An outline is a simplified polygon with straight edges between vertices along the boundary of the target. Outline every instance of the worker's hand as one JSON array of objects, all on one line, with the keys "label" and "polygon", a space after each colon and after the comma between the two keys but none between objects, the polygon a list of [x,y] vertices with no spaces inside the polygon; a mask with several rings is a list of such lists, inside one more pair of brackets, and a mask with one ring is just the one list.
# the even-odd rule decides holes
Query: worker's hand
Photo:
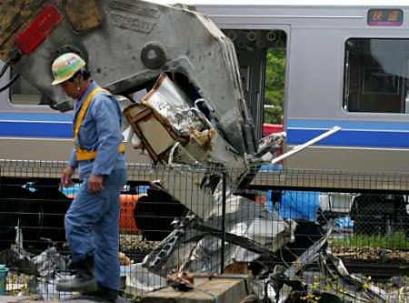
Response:
[{"label": "worker's hand", "polygon": [[72,181],[72,177],[75,172],[75,170],[73,167],[67,166],[63,171],[60,179],[61,185],[64,187],[68,187],[74,185],[74,182]]},{"label": "worker's hand", "polygon": [[88,190],[93,193],[98,193],[102,191],[104,187],[103,182],[104,184],[104,177],[99,175],[91,175],[88,180]]}]

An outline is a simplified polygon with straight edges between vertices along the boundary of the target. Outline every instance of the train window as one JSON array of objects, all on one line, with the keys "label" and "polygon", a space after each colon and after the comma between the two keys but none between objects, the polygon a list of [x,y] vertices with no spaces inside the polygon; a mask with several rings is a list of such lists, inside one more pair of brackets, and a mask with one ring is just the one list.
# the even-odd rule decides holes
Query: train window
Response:
[{"label": "train window", "polygon": [[226,35],[232,40],[235,46],[240,67],[240,71],[245,98],[254,120],[255,120],[257,132],[260,137],[261,134],[261,127],[263,123],[272,123],[277,124],[282,123],[284,98],[286,58],[286,46],[287,36],[284,30],[242,30],[230,29],[225,31]]},{"label": "train window", "polygon": [[[46,99],[42,97],[41,93],[29,83],[20,76],[12,85],[10,88],[10,103],[18,105],[38,105],[47,104]],[[11,71],[11,72],[13,76],[13,71]]]},{"label": "train window", "polygon": [[351,112],[405,113],[409,113],[409,39],[389,39],[367,38],[353,38],[346,42],[344,94],[344,108]]}]

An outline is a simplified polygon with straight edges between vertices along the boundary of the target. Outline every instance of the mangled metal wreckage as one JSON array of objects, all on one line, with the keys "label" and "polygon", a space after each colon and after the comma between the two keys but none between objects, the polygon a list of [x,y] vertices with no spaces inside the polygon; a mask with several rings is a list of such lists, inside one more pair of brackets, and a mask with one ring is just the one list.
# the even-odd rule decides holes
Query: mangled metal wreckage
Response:
[{"label": "mangled metal wreckage", "polygon": [[[227,266],[234,262],[261,262],[261,270],[254,280],[265,295],[275,300],[285,284],[294,278],[303,268],[279,271],[267,261],[264,265],[261,260],[273,258],[276,252],[294,238],[295,222],[282,220],[277,214],[272,215],[262,206],[238,193],[249,185],[263,159],[272,158],[282,139],[283,135],[273,135],[256,142],[254,126],[244,99],[235,50],[231,41],[205,16],[181,6],[167,6],[141,1],[115,0],[86,1],[78,0],[65,1],[27,0],[23,2],[4,0],[0,9],[0,58],[6,64],[1,73],[9,66],[43,94],[42,100],[55,109],[66,110],[68,102],[60,102],[65,98],[59,89],[51,86],[50,64],[57,54],[67,50],[80,52],[86,59],[93,78],[110,91],[131,103],[124,112],[133,130],[154,162],[169,165],[173,172],[191,180],[201,176],[199,182],[189,182],[181,185],[171,173],[158,176],[160,188],[185,205],[191,212],[174,223],[175,230],[143,261],[144,270],[159,274],[175,270],[217,272],[223,263]],[[143,89],[151,90],[140,102],[129,97]],[[175,252],[176,247],[185,262],[180,268]],[[300,262],[305,265],[312,260],[302,255]],[[201,164],[202,174],[197,172],[197,164]],[[236,218],[246,218],[238,222]],[[138,277],[128,277],[135,281]]]},{"label": "mangled metal wreckage", "polygon": [[[177,219],[172,223],[174,230],[128,274],[128,283],[132,286],[144,291],[163,288],[164,278],[170,272],[200,272],[213,273],[235,263],[248,264],[254,274],[252,280],[253,290],[260,298],[268,298],[275,302],[294,302],[311,291],[303,276],[303,271],[313,264],[317,264],[320,272],[332,278],[326,287],[326,292],[315,291],[317,295],[324,298],[329,302],[340,299],[339,290],[328,291],[335,284],[342,285],[342,297],[352,300],[358,299],[362,302],[389,302],[389,297],[383,290],[371,285],[364,279],[349,274],[339,258],[335,257],[327,246],[327,240],[331,233],[331,228],[317,241],[300,254],[291,266],[283,267],[283,259],[276,258],[281,250],[288,244],[295,241],[294,235],[297,223],[291,220],[283,220],[277,212],[270,214],[264,205],[239,194],[243,189],[257,170],[257,165],[263,162],[262,158],[272,157],[280,146],[282,135],[274,135],[261,141],[256,156],[231,152],[233,147],[224,139],[212,109],[207,104],[205,109],[198,107],[208,103],[203,99],[198,99],[191,105],[183,91],[166,75],[162,74],[152,89],[139,103],[129,106],[124,114],[154,162],[166,164],[174,173],[160,175],[158,180],[151,185],[169,193],[187,207],[190,211],[186,217]],[[185,290],[194,287],[186,280],[169,278],[168,283],[177,289]],[[204,170],[199,182],[185,182],[182,187],[176,180],[182,176],[193,179],[199,175],[198,167]],[[226,162],[230,158],[235,158],[236,162]],[[243,163],[242,171],[237,163]],[[198,163],[207,165],[197,167]]]}]

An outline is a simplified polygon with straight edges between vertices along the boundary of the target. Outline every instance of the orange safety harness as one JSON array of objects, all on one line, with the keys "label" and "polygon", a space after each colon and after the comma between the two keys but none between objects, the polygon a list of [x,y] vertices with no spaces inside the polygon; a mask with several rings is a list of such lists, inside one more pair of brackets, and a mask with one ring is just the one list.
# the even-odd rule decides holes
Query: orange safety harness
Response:
[{"label": "orange safety harness", "polygon": [[[86,98],[81,108],[77,118],[75,122],[74,135],[74,139],[77,159],[78,161],[95,159],[98,151],[92,151],[83,149],[77,144],[78,140],[79,131],[82,123],[84,119],[86,113],[95,95],[100,92],[104,92],[109,93],[100,87],[95,87]],[[125,144],[121,143],[119,146],[118,151],[120,153],[125,153]]]}]

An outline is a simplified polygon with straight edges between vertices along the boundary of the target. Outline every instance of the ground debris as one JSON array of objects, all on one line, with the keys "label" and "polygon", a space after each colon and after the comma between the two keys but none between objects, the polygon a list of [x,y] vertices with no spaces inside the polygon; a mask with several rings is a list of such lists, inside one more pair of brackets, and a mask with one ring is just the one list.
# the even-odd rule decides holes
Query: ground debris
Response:
[{"label": "ground debris", "polygon": [[33,295],[29,296],[0,296],[0,303],[29,303],[34,302],[38,303],[42,301],[43,301],[42,297],[38,295]]},{"label": "ground debris", "polygon": [[[130,263],[135,263],[142,262],[145,256],[149,254],[159,243],[159,241],[148,241],[143,239],[141,235],[120,235],[120,251],[128,258]],[[123,262],[122,265],[126,265]]]},{"label": "ground debris", "polygon": [[373,247],[354,247],[336,246],[332,246],[331,249],[334,255],[341,258],[346,258],[350,259],[363,260],[366,262],[370,261],[380,263],[409,264],[409,251],[397,250],[386,249]]}]

